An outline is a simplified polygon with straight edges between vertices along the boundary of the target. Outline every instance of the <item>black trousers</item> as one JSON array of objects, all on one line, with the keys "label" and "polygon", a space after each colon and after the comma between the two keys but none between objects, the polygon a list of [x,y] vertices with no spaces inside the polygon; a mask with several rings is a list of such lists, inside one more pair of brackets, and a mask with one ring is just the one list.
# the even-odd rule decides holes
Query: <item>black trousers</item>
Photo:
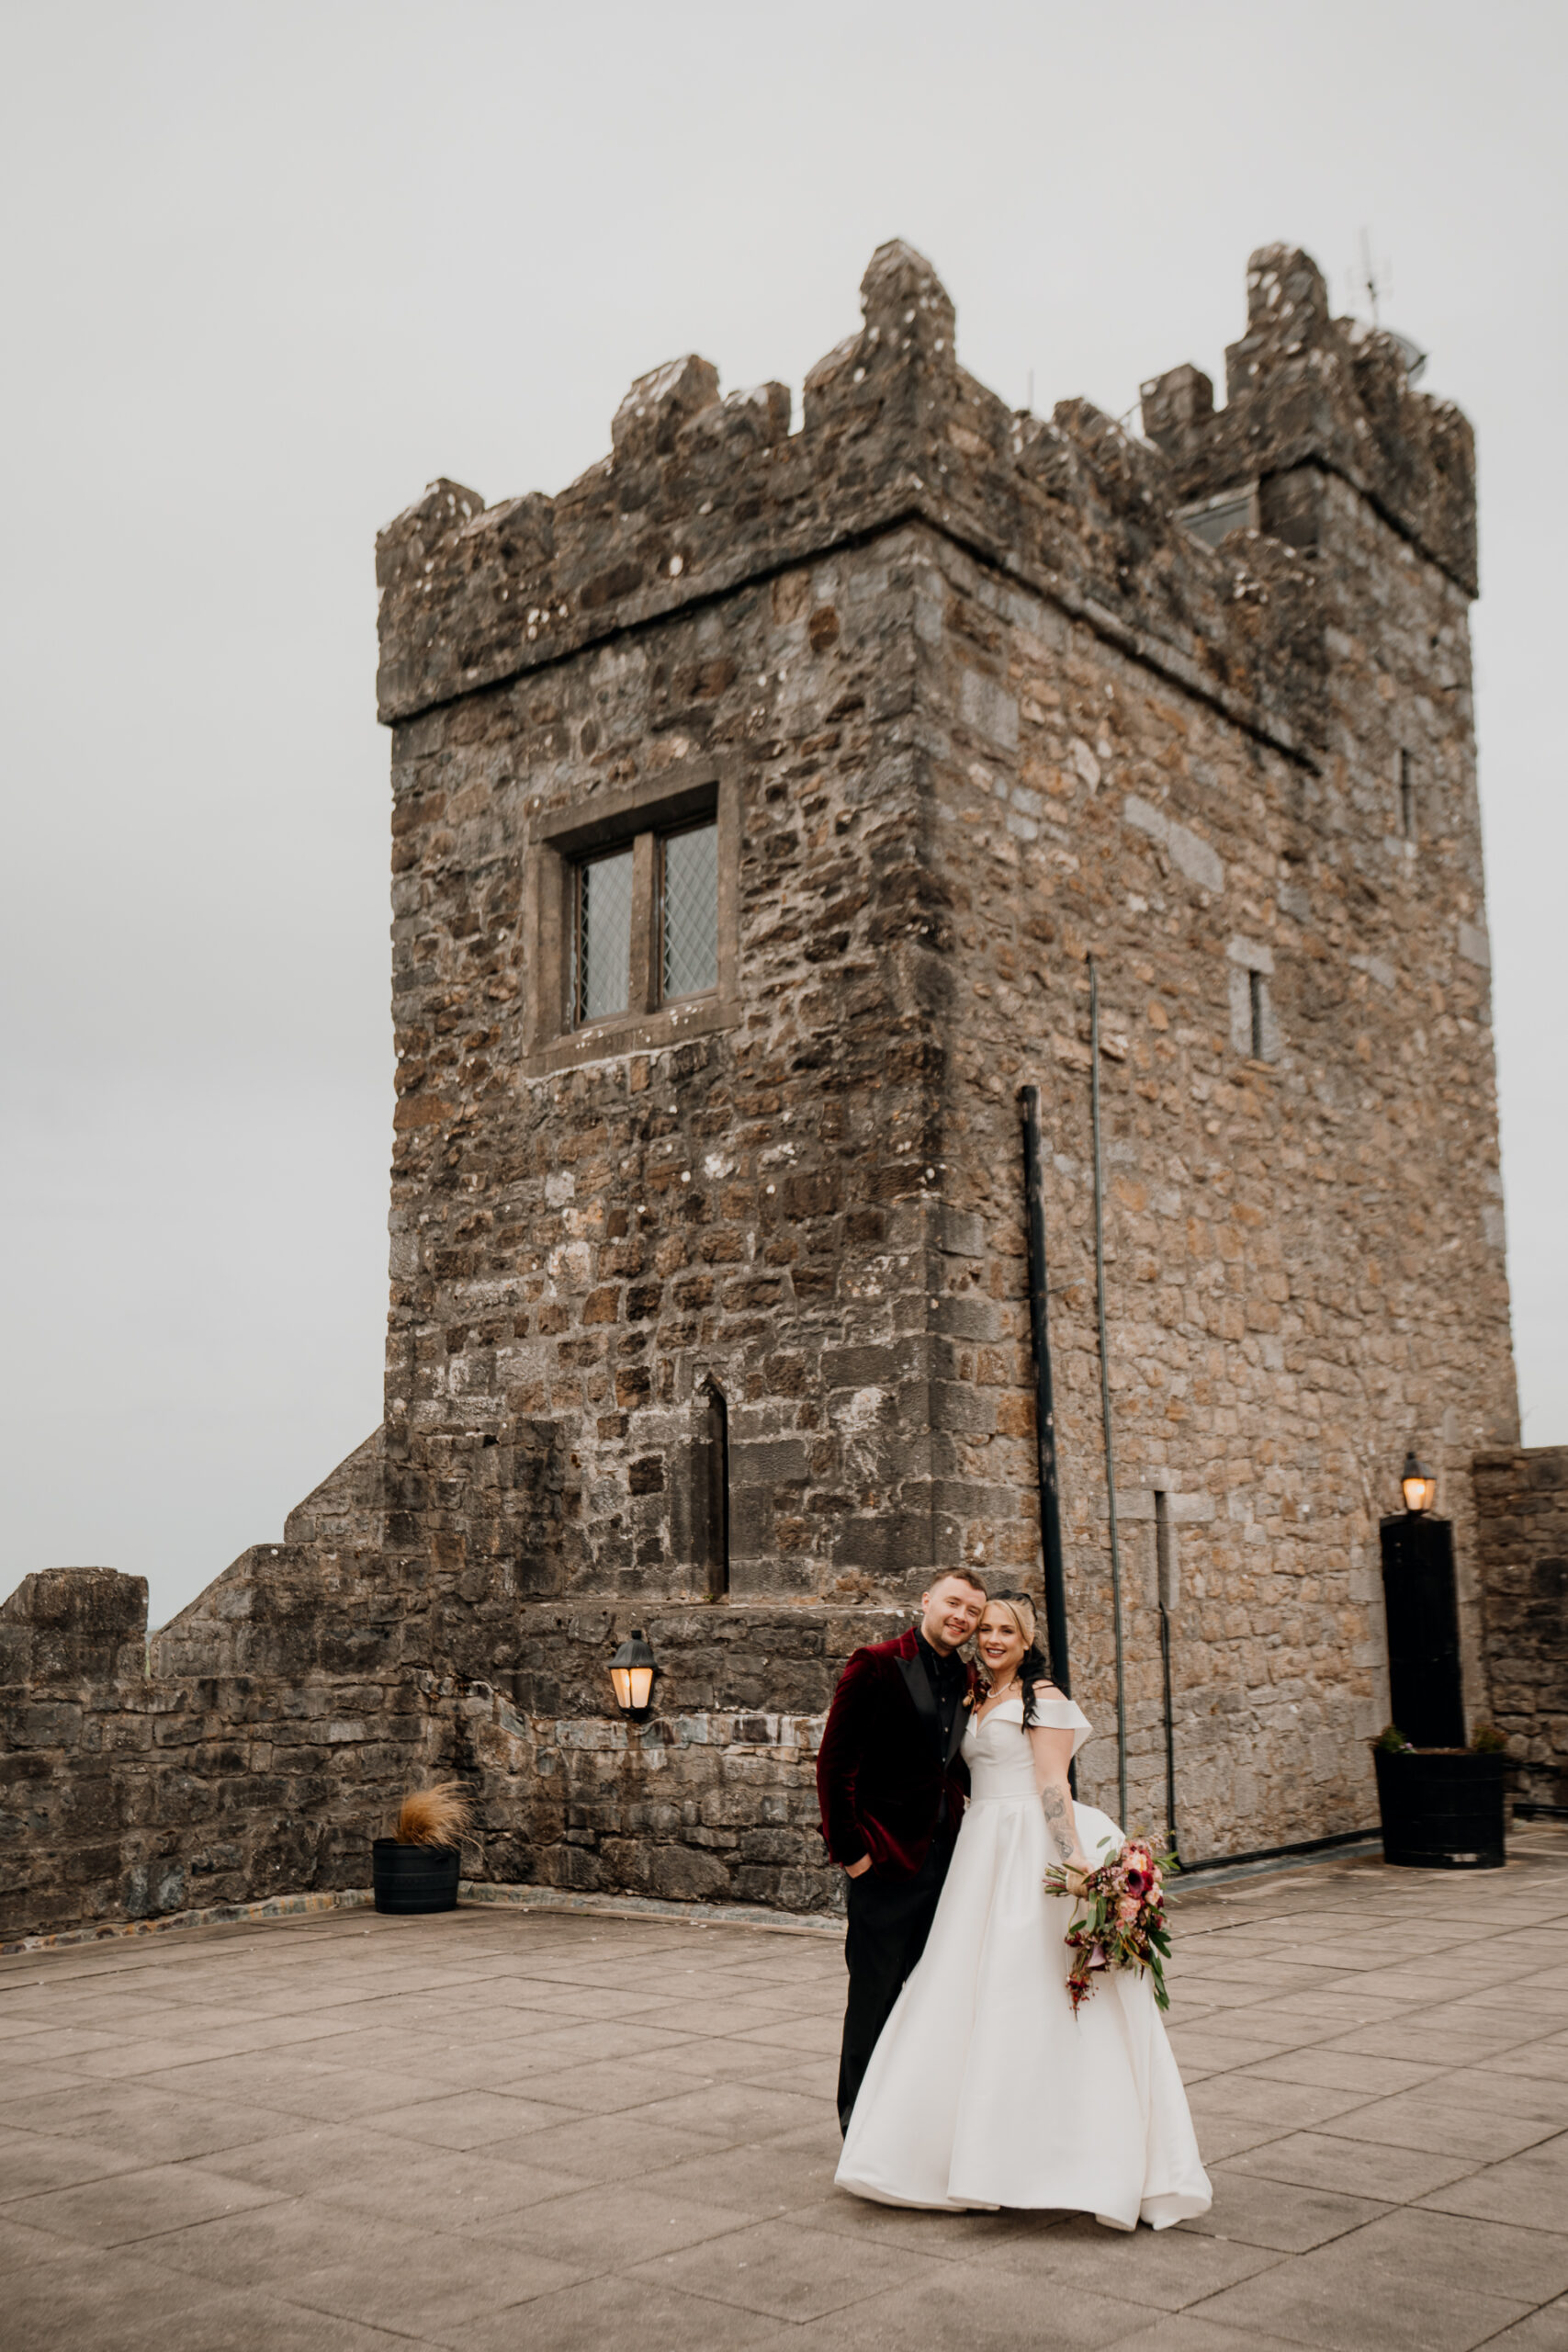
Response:
[{"label": "black trousers", "polygon": [[879,1879],[873,1871],[845,1881],[848,1924],[845,1950],[849,1984],[838,2090],[840,2126],[845,2130],[874,2049],[906,1980],[919,1962],[927,1940],[952,1855],[953,1840],[941,1837],[934,1840],[919,1871],[912,1877],[899,1880]]}]

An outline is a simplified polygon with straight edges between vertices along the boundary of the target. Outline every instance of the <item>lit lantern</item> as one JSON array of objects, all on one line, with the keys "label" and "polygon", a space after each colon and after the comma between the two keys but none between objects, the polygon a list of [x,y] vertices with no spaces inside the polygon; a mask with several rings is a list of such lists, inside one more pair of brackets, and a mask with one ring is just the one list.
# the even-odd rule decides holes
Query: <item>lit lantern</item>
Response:
[{"label": "lit lantern", "polygon": [[1437,1500],[1437,1477],[1417,1457],[1413,1449],[1406,1453],[1401,1482],[1406,1510],[1412,1514],[1419,1514],[1431,1510]]},{"label": "lit lantern", "polygon": [[616,1702],[628,1720],[645,1721],[649,1713],[651,1688],[656,1668],[654,1654],[641,1629],[635,1629],[629,1638],[621,1645],[611,1660],[609,1670]]}]

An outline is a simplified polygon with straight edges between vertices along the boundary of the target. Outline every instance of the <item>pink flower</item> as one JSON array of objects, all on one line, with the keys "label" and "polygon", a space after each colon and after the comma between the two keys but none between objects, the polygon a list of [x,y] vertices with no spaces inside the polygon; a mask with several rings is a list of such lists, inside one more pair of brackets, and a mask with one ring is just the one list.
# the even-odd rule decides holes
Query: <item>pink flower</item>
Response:
[{"label": "pink flower", "polygon": [[1129,1894],[1122,1896],[1117,1905],[1117,1917],[1124,1923],[1130,1923],[1138,1917],[1139,1905],[1135,1896]]}]

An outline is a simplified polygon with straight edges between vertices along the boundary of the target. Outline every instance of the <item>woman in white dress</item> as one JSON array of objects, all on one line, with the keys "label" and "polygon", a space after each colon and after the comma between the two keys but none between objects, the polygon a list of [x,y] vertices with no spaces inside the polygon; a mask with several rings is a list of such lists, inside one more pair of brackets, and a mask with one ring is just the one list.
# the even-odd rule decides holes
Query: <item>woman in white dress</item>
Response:
[{"label": "woman in white dress", "polygon": [[976,1637],[988,1686],[975,1705],[962,1745],[972,1790],[928,1943],[877,2042],[851,2118],[836,2183],[867,2199],[937,2210],[1011,2208],[1089,2211],[1106,2225],[1130,2231],[1141,2219],[1158,2229],[1207,2211],[1212,2200],[1180,2079],[1146,1975],[1108,1971],[1075,2017],[1066,1985],[1071,1900],[1044,1894],[1043,1874],[1057,1858],[1075,1872],[1090,1871],[1122,1846],[1122,1833],[1106,1815],[1071,1797],[1067,1765],[1091,1729],[1079,1709],[1050,1685],[1029,1600],[1012,1594],[990,1600]]}]

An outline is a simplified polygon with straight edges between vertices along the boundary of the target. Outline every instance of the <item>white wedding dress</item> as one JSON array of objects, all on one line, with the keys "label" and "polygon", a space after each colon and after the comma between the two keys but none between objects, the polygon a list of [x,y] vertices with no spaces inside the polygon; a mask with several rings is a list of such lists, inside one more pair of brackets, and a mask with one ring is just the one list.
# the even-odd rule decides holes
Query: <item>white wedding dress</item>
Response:
[{"label": "white wedding dress", "polygon": [[[964,1736],[972,1791],[926,1950],[878,2040],[851,2118],[836,2184],[874,2201],[942,2210],[1010,2208],[1089,2211],[1108,2225],[1131,2230],[1140,2219],[1159,2229],[1207,2211],[1212,2201],[1178,2068],[1146,1975],[1128,1970],[1104,1973],[1075,2018],[1067,1988],[1069,1899],[1043,1894],[1043,1873],[1056,1860],[1041,1808],[1020,1696],[1005,1701]],[[1101,1811],[1077,1804],[1077,1838],[1092,1865],[1120,1848],[1122,1835]],[[1075,1755],[1091,1728],[1072,1701],[1039,1697],[1035,1719],[1045,1727],[1073,1730]]]}]

